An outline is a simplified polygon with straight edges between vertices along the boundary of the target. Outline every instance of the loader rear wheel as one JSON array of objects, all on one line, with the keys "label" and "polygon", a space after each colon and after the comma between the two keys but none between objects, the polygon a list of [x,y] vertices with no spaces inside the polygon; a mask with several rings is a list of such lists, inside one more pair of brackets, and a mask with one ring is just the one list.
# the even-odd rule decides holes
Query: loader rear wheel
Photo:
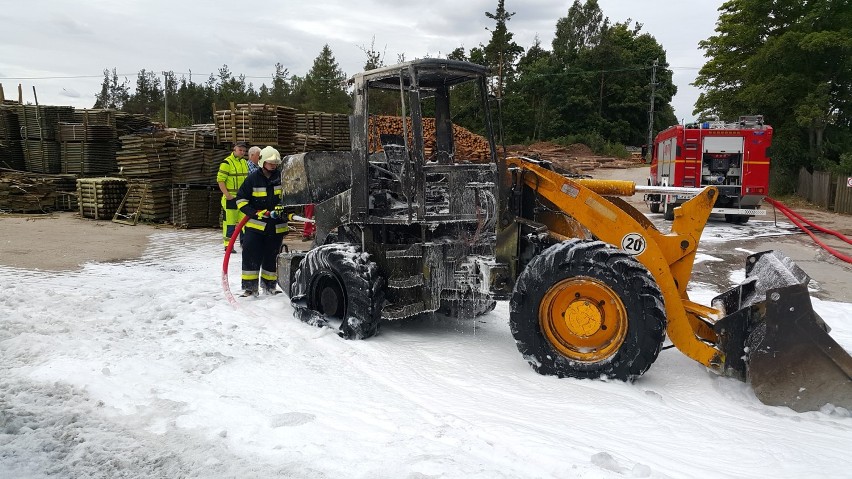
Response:
[{"label": "loader rear wheel", "polygon": [[332,243],[317,247],[307,253],[302,261],[294,279],[293,292],[293,305],[299,317],[309,321],[315,312],[323,317],[341,320],[340,335],[347,339],[365,339],[377,334],[379,329],[384,298],[384,282],[378,273],[376,264],[369,261],[368,255],[361,253],[358,247],[344,243]]},{"label": "loader rear wheel", "polygon": [[531,261],[518,279],[511,301],[510,325],[519,350],[538,373],[562,377],[591,378],[605,377],[631,381],[645,372],[658,356],[665,336],[665,317],[662,296],[652,276],[644,266],[628,254],[600,241],[571,240],[552,246]]}]

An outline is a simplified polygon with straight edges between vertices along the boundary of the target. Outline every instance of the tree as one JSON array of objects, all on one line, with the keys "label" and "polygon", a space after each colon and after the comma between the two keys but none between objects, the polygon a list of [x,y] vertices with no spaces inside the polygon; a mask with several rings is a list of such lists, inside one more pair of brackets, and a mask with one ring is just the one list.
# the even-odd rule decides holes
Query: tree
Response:
[{"label": "tree", "polygon": [[[722,5],[715,35],[699,43],[708,60],[701,69],[694,84],[703,89],[695,108],[695,114],[718,114],[726,119],[745,114],[760,113],[774,127],[773,156],[775,179],[789,178],[799,167],[837,164],[842,152],[850,149],[852,107],[852,13],[847,1],[817,0],[806,2],[790,0],[731,0]],[[775,189],[791,189],[792,183],[774,184]]]},{"label": "tree", "polygon": [[566,17],[562,17],[557,21],[555,35],[552,42],[553,54],[556,60],[564,66],[569,66],[581,51],[593,48],[598,45],[603,34],[609,26],[609,20],[605,17],[596,0],[588,0],[582,5],[579,0],[575,0],[569,9]]},{"label": "tree", "polygon": [[495,21],[490,41],[483,49],[486,65],[490,67],[495,74],[494,95],[502,99],[508,79],[514,74],[514,66],[517,58],[525,50],[512,40],[513,34],[507,30],[507,23],[515,13],[508,13],[504,7],[504,0],[499,0],[495,13],[485,12],[486,17]]},{"label": "tree", "polygon": [[280,63],[275,63],[275,71],[272,77],[271,88],[269,88],[268,98],[271,103],[281,105],[287,104],[292,94],[292,90],[288,81],[289,71]]},{"label": "tree", "polygon": [[100,93],[96,94],[96,100],[93,108],[103,108],[122,109],[129,98],[128,80],[126,78],[123,82],[119,82],[116,70],[114,67],[111,72],[107,69],[104,70],[104,77]]},{"label": "tree", "polygon": [[373,36],[369,47],[362,45],[358,47],[367,57],[364,67],[364,71],[367,71],[379,68],[385,66],[384,61],[385,51],[378,52],[375,47],[375,36]]},{"label": "tree", "polygon": [[306,96],[305,109],[328,112],[347,113],[349,109],[349,95],[343,86],[346,78],[345,74],[340,68],[335,59],[329,46],[325,44],[314,62],[312,67],[305,77],[303,86]]},{"label": "tree", "polygon": [[161,109],[163,101],[163,92],[160,80],[155,72],[142,69],[137,75],[136,87],[134,92],[127,101],[125,107],[125,111],[132,113],[144,114],[149,117],[154,118]]}]

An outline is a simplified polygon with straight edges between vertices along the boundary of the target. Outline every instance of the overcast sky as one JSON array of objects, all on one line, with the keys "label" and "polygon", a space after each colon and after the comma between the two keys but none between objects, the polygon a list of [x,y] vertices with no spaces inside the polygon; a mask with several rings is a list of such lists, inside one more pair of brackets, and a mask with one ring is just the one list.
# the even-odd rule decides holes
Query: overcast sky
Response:
[{"label": "overcast sky", "polygon": [[[0,79],[7,98],[17,98],[17,85],[23,85],[24,101],[32,102],[35,85],[39,103],[92,107],[106,68],[114,68],[129,80],[132,90],[138,70],[191,72],[193,80],[201,82],[226,63],[234,74],[243,73],[256,87],[269,81],[276,62],[282,63],[291,74],[305,75],[324,44],[328,43],[340,67],[349,75],[362,69],[366,58],[360,47],[369,48],[374,37],[376,50],[385,52],[384,63],[393,64],[402,53],[407,60],[428,56],[441,57],[459,46],[469,48],[487,43],[491,34],[486,29],[494,24],[483,12],[496,10],[497,0],[432,0],[425,2],[399,2],[395,0],[250,1],[244,2],[209,0],[203,2],[150,0],[79,0],[71,3],[61,0],[17,0],[0,11]],[[679,92],[673,101],[677,118],[690,121],[698,90],[689,86],[705,60],[696,43],[713,35],[721,0],[680,1],[676,0],[598,0],[603,12],[613,22],[631,19],[644,25],[643,30],[653,35],[666,51]],[[516,13],[507,24],[517,43],[527,49],[538,35],[544,48],[550,49],[556,21],[567,14],[571,0],[506,0],[506,10]]]}]

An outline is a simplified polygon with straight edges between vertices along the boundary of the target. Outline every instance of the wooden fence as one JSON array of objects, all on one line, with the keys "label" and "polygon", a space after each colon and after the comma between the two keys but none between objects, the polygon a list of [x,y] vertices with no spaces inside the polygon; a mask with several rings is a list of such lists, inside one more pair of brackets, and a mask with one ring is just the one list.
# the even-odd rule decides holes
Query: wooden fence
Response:
[{"label": "wooden fence", "polygon": [[852,214],[852,176],[837,176],[827,172],[815,171],[811,174],[803,167],[799,172],[797,194],[815,204],[839,213]]}]

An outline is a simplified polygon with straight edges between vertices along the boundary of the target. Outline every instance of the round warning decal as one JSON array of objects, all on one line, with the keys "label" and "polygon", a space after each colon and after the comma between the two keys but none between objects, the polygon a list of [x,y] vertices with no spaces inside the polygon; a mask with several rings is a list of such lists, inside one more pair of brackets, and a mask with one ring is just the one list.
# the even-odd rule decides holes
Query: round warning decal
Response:
[{"label": "round warning decal", "polygon": [[621,242],[621,249],[634,256],[642,254],[646,250],[647,243],[644,237],[637,233],[631,233],[624,236]]}]

